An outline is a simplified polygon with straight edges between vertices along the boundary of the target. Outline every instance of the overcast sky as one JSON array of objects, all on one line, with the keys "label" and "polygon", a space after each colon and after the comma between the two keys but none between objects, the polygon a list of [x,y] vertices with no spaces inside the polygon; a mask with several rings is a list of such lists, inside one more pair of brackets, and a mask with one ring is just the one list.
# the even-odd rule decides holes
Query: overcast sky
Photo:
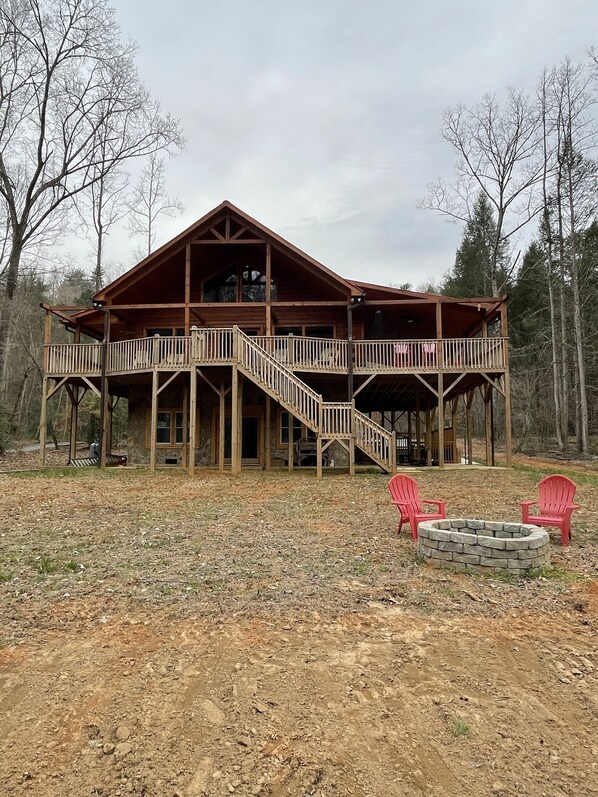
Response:
[{"label": "overcast sky", "polygon": [[[443,111],[450,105],[474,103],[486,93],[500,93],[509,85],[533,91],[540,71],[569,57],[585,61],[588,49],[597,43],[598,3],[594,0],[505,0],[501,4],[474,0],[404,2],[400,0],[286,0],[225,0],[220,3],[192,0],[113,0],[123,33],[137,41],[139,74],[165,109],[181,119],[187,141],[185,153],[167,164],[168,190],[186,206],[182,217],[160,221],[159,236],[161,244],[226,198],[342,276],[385,284],[409,282],[415,286],[440,277],[451,265],[463,230],[431,212],[417,209],[417,202],[435,177],[452,178],[453,153],[440,137]],[[128,266],[133,242],[114,236],[110,257]]]}]

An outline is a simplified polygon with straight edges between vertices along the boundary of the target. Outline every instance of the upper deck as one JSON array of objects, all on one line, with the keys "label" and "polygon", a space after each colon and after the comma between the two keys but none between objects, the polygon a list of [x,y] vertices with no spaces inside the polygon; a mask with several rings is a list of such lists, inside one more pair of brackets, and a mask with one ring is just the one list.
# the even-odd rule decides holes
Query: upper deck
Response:
[{"label": "upper deck", "polygon": [[[483,372],[499,373],[507,368],[508,339],[503,337],[449,338],[439,339],[356,340],[351,342],[346,340],[290,336],[259,336],[252,339],[266,352],[291,371],[342,374],[354,373],[363,375],[456,372]],[[231,365],[237,362],[235,328],[194,328],[189,336],[163,337],[156,336],[106,343],[46,344],[44,360],[45,375],[49,377],[98,377],[102,375],[102,366],[105,348],[105,372],[107,376],[132,374],[156,370],[167,371],[188,370],[195,366]]]}]

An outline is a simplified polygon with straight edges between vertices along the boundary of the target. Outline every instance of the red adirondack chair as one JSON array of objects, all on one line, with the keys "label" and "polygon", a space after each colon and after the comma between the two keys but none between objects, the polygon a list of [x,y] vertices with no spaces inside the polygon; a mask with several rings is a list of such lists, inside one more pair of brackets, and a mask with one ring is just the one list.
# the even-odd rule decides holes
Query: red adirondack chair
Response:
[{"label": "red adirondack chair", "polygon": [[[553,475],[545,478],[538,484],[539,499],[535,501],[526,501],[521,503],[522,517],[522,522],[542,526],[552,526],[560,528],[562,545],[567,546],[571,537],[570,524],[572,512],[580,507],[572,502],[576,492],[576,484],[568,478],[562,475]],[[538,515],[530,515],[530,507],[536,504],[538,505]]]},{"label": "red adirondack chair", "polygon": [[[403,474],[397,474],[390,479],[388,484],[393,504],[397,506],[401,516],[398,530],[399,534],[404,523],[410,524],[413,540],[418,538],[418,525],[421,520],[445,519],[446,515],[445,502],[432,500],[420,500],[417,482],[412,478]],[[423,504],[432,504],[437,506],[437,513],[423,512]]]}]

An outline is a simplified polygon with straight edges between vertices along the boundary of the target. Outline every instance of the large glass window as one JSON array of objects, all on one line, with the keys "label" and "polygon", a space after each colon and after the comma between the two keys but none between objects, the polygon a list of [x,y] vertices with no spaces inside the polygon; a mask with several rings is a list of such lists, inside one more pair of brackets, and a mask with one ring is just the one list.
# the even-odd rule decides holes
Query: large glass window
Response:
[{"label": "large glass window", "polygon": [[[208,303],[262,302],[266,302],[266,277],[264,272],[254,266],[247,264],[243,264],[232,268],[207,281],[204,287],[204,301]],[[277,294],[275,282],[271,280],[270,292],[272,301],[276,301]]]}]

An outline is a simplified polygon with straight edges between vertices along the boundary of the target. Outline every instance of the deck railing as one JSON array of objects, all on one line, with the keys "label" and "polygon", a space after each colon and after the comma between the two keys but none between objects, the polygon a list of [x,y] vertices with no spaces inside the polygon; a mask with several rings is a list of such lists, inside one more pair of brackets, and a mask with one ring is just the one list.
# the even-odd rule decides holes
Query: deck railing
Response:
[{"label": "deck railing", "polygon": [[323,437],[331,438],[334,437],[341,437],[345,438],[352,434],[352,424],[353,402],[323,402],[322,407],[322,422],[321,433]]},{"label": "deck railing", "polygon": [[[498,337],[446,338],[447,339],[352,341],[353,370],[356,374],[432,372],[439,371],[494,371],[505,369],[508,339]],[[199,365],[230,364],[235,361],[233,328],[193,328],[191,336],[142,338],[108,343],[107,349],[107,374],[131,373],[153,369],[168,370],[190,368],[192,363]],[[349,367],[349,342],[342,340],[290,336],[262,336],[250,338],[259,348],[287,370],[347,374]],[[51,376],[95,376],[101,373],[102,343],[87,344],[49,344],[46,348],[46,375]]]},{"label": "deck railing", "polygon": [[303,371],[312,371],[330,373],[347,373],[348,367],[348,345],[347,341],[337,339],[305,337],[291,335],[287,336],[259,336],[253,338],[259,345],[271,354],[280,362],[292,370]]},{"label": "deck railing", "polygon": [[101,375],[102,344],[95,343],[91,344],[50,344],[45,347],[45,370],[47,375],[56,376],[69,376],[73,375],[90,376],[97,376]]}]

